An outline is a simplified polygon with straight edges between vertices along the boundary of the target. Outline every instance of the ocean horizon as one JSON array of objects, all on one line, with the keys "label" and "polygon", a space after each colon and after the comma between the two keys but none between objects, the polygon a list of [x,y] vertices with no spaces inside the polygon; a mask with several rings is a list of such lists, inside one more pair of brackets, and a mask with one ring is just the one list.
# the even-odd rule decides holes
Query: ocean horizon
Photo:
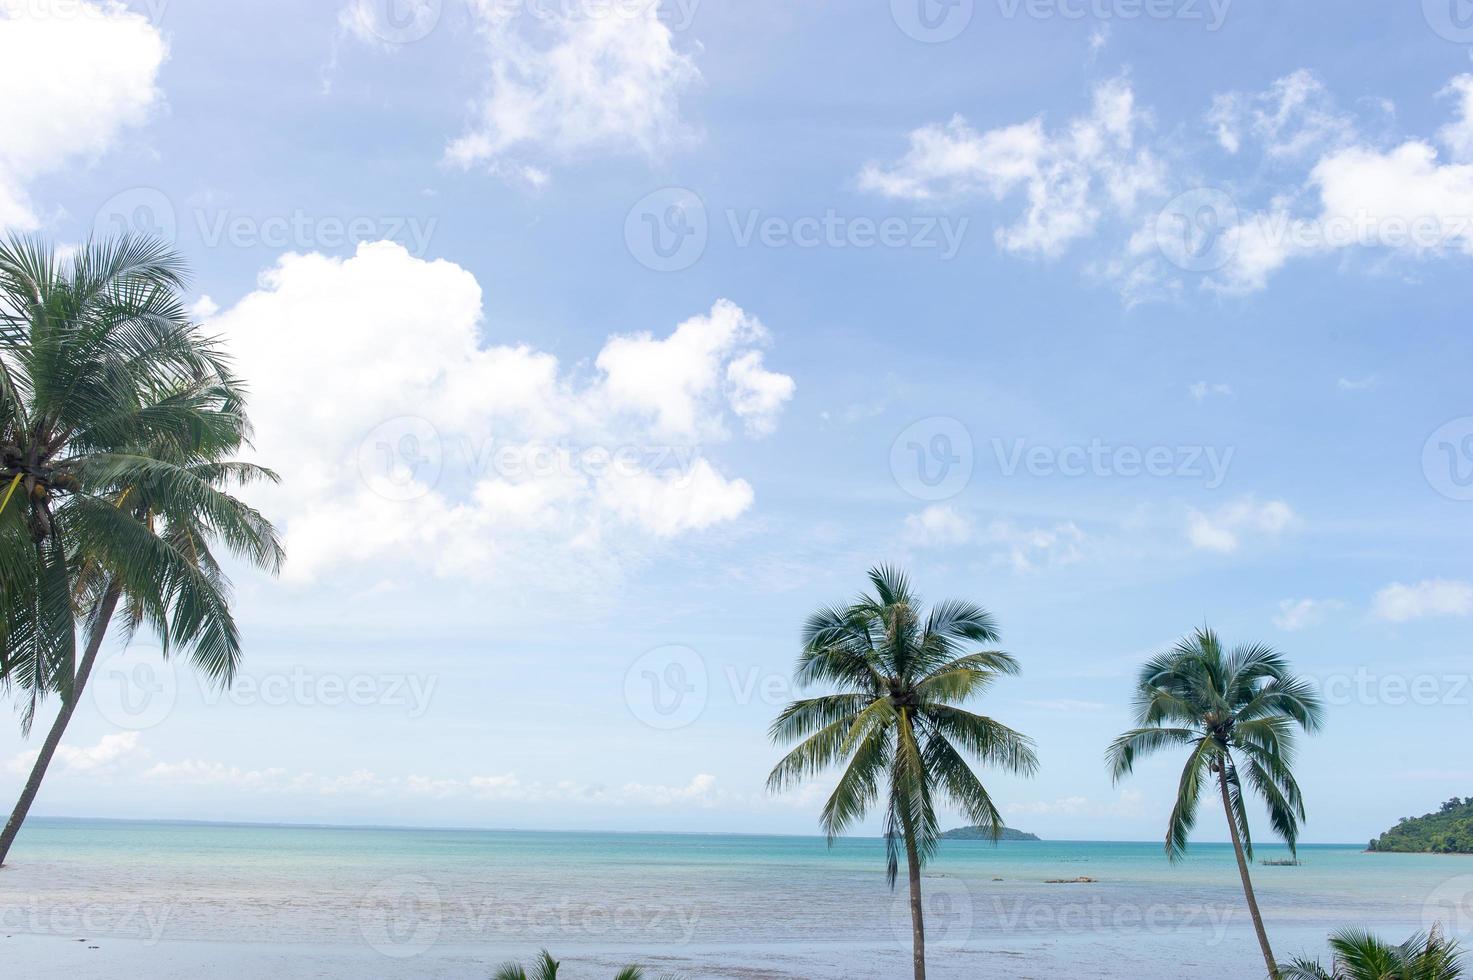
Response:
[{"label": "ocean horizon", "polygon": [[[834,980],[901,975],[909,965],[910,922],[904,887],[892,891],[884,878],[883,839],[758,834],[493,830],[50,817],[29,821],[0,877],[0,923],[4,960],[35,976],[259,976],[486,977],[505,959],[526,960],[547,947],[572,976],[603,976],[630,962],[695,978]],[[1249,977],[1261,966],[1229,844],[1196,843],[1181,864],[1168,863],[1158,842],[1054,841],[1031,842],[945,841],[925,872],[929,973],[940,980],[983,975],[1165,979],[1211,972]],[[1366,853],[1364,844],[1306,844],[1293,867],[1257,865],[1254,883],[1281,956],[1323,954],[1328,933],[1345,925],[1363,925],[1398,941],[1437,922],[1465,939],[1473,919],[1473,866],[1456,856]],[[1273,844],[1255,849],[1258,862],[1284,859],[1288,848]]]}]

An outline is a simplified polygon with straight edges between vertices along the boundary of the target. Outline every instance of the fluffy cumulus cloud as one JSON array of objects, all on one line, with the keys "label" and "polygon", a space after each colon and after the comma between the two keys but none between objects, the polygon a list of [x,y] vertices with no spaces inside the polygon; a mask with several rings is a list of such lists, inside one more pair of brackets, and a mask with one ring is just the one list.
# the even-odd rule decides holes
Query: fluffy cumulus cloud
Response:
[{"label": "fluffy cumulus cloud", "polygon": [[659,3],[612,5],[598,13],[577,3],[557,14],[553,4],[538,16],[528,16],[523,5],[491,0],[471,0],[470,11],[482,45],[484,87],[467,131],[447,146],[447,159],[461,167],[481,166],[539,187],[549,179],[549,164],[591,152],[654,153],[690,136],[678,110],[683,93],[700,77],[691,55],[678,49],[671,29],[660,17]]},{"label": "fluffy cumulus cloud", "polygon": [[555,356],[522,344],[483,343],[480,286],[467,270],[446,261],[421,261],[391,242],[363,244],[350,259],[291,253],[263,274],[258,289],[209,322],[228,341],[242,375],[251,379],[256,455],[283,475],[283,486],[261,490],[263,507],[284,525],[290,557],[288,575],[305,580],[346,564],[368,571],[398,569],[487,578],[507,573],[583,569],[591,576],[611,553],[732,520],[752,505],[754,489],[706,456],[706,447],[771,430],[793,388],[792,379],[764,368],[761,353],[770,336],[758,319],[725,299],[663,334],[641,332],[611,336],[591,365],[564,367]]},{"label": "fluffy cumulus cloud", "polygon": [[1026,202],[1023,213],[1014,223],[997,229],[996,240],[1006,251],[1054,256],[1063,252],[1073,241],[1092,234],[1104,213],[1133,214],[1142,198],[1159,190],[1164,175],[1159,161],[1139,140],[1150,119],[1136,105],[1134,93],[1126,79],[1116,79],[1096,86],[1090,112],[1051,131],[1042,118],[978,132],[959,115],[947,123],[922,126],[910,133],[908,152],[891,164],[870,163],[860,172],[860,186],[890,197],[925,202],[948,202],[983,195],[1000,201],[1018,195]]},{"label": "fluffy cumulus cloud", "polygon": [[[139,732],[134,731],[105,734],[96,744],[88,746],[76,746],[64,744],[57,747],[55,758],[64,771],[88,773],[110,768],[122,761],[141,752]],[[35,750],[30,750],[13,757],[7,764],[6,769],[17,774],[28,774],[39,753]]]},{"label": "fluffy cumulus cloud", "polygon": [[[1294,260],[1362,252],[1408,260],[1473,256],[1473,74],[1457,75],[1440,94],[1452,117],[1431,136],[1385,138],[1392,115],[1385,102],[1363,101],[1351,112],[1313,72],[1298,69],[1256,93],[1230,92],[1216,95],[1205,115],[1207,146],[1162,142],[1128,82],[1119,78],[1097,86],[1089,113],[1052,130],[1042,118],[979,132],[960,117],[911,131],[908,151],[890,164],[870,163],[860,173],[860,186],[883,195],[952,208],[992,199],[1003,211],[996,239],[1009,252],[1049,257],[1092,246],[1083,268],[1090,277],[1112,284],[1128,303],[1171,298],[1192,287],[1239,295],[1266,289],[1274,275]],[[1014,199],[1022,202],[1021,214],[1005,217]]]},{"label": "fluffy cumulus cloud", "polygon": [[1290,506],[1282,501],[1259,502],[1251,498],[1242,498],[1209,513],[1194,510],[1189,511],[1187,533],[1191,544],[1198,549],[1228,553],[1236,551],[1245,538],[1258,538],[1273,539],[1295,523],[1296,518]]},{"label": "fluffy cumulus cloud", "polygon": [[141,14],[130,12],[120,4],[79,1],[63,4],[39,4],[16,0],[0,0],[0,72],[7,95],[0,99],[0,226],[30,230],[40,222],[27,183],[74,160],[93,158],[110,149],[123,129],[143,123],[161,98],[156,75],[167,55],[167,46],[157,29]]},{"label": "fluffy cumulus cloud", "polygon": [[1433,579],[1411,584],[1394,583],[1379,591],[1373,599],[1372,611],[1378,618],[1392,622],[1403,622],[1435,616],[1465,616],[1473,614],[1473,584],[1455,580]]}]

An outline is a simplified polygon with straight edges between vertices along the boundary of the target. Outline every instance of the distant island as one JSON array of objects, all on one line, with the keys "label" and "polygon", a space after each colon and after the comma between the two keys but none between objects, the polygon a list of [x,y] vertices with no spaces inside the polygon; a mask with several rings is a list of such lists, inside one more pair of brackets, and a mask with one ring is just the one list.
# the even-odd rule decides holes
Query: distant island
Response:
[{"label": "distant island", "polygon": [[[940,836],[942,840],[994,840],[989,830],[975,826],[968,826],[943,832]],[[1000,835],[997,839],[1004,841],[1041,841],[1039,837],[1033,834],[1009,828],[1003,828]]]},{"label": "distant island", "polygon": [[1374,852],[1473,854],[1473,797],[1462,799],[1454,797],[1441,806],[1437,812],[1418,817],[1404,817],[1396,826],[1370,841],[1368,850]]}]

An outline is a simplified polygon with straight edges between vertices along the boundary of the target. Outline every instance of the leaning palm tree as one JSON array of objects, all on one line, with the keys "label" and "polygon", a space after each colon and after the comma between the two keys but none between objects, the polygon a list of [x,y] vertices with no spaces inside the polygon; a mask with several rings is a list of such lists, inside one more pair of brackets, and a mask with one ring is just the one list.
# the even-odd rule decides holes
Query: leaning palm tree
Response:
[{"label": "leaning palm tree", "polygon": [[1202,628],[1179,642],[1174,648],[1149,660],[1142,668],[1134,699],[1138,727],[1119,736],[1109,748],[1106,761],[1116,782],[1131,773],[1138,758],[1172,747],[1187,748],[1189,755],[1179,781],[1177,797],[1168,822],[1164,848],[1172,863],[1184,858],[1205,780],[1216,777],[1245,896],[1270,978],[1279,975],[1248,872],[1253,853],[1241,772],[1267,807],[1272,828],[1295,852],[1300,821],[1306,817],[1301,794],[1291,769],[1297,728],[1313,734],[1321,725],[1321,705],[1311,685],[1291,674],[1284,656],[1262,644],[1242,645],[1226,653],[1214,631]]},{"label": "leaning palm tree", "polygon": [[1278,967],[1284,980],[1461,980],[1466,976],[1458,944],[1443,937],[1439,929],[1434,928],[1430,934],[1416,934],[1400,945],[1387,944],[1364,930],[1344,929],[1332,936],[1329,942],[1333,955],[1332,966],[1328,971],[1317,962],[1299,958]]},{"label": "leaning palm tree", "polygon": [[[280,546],[270,522],[229,494],[231,485],[274,476],[261,468],[226,461],[248,435],[241,394],[220,351],[191,324],[174,296],[181,281],[171,253],[128,240],[83,248],[67,267],[30,239],[0,245],[0,446],[11,491],[25,486],[24,502],[10,510],[10,495],[0,499],[0,683],[25,693],[21,727],[29,731],[38,702],[55,693],[62,703],[15,808],[0,837],[0,864],[5,860],[79,700],[115,612],[122,603],[128,628],[149,624],[168,649],[185,646],[208,676],[228,684],[239,660],[239,637],[229,609],[229,587],[210,548],[216,541],[269,571],[281,564]],[[88,639],[80,660],[76,658],[74,620],[82,620]]]},{"label": "leaning palm tree", "polygon": [[[87,547],[56,532],[54,512],[59,503],[83,491],[85,470],[112,455],[162,438],[193,439],[204,423],[192,404],[159,400],[155,393],[183,382],[215,381],[232,386],[227,365],[217,345],[191,324],[178,296],[186,281],[178,257],[159,244],[131,237],[82,246],[65,260],[38,239],[14,237],[0,244],[0,676],[12,679],[24,674],[27,690],[43,693],[70,674],[75,660],[71,556]],[[22,724],[29,726],[36,702],[30,701]]]},{"label": "leaning palm tree", "polygon": [[[542,950],[534,964],[533,972],[529,975],[522,966],[514,962],[506,963],[499,967],[493,975],[492,980],[557,980],[560,964],[551,957],[547,950]],[[629,966],[620,970],[615,976],[614,980],[645,980],[646,974],[642,968],[637,966]]]},{"label": "leaning palm tree", "polygon": [[791,703],[775,720],[769,734],[778,742],[802,741],[772,769],[768,789],[779,791],[833,766],[845,768],[820,817],[830,843],[864,816],[883,792],[888,879],[895,886],[902,847],[908,865],[915,979],[924,980],[925,962],[920,870],[934,853],[940,836],[935,804],[950,801],[973,823],[999,837],[1004,823],[988,792],[968,762],[967,755],[1013,773],[1032,775],[1038,766],[1030,739],[992,719],[962,707],[1002,675],[1018,673],[1018,664],[1009,654],[976,646],[996,643],[999,634],[991,615],[970,601],[948,600],[925,611],[904,573],[883,565],[868,573],[874,592],[845,607],[824,607],[808,619],[795,672],[798,686],[827,685],[838,691]]}]

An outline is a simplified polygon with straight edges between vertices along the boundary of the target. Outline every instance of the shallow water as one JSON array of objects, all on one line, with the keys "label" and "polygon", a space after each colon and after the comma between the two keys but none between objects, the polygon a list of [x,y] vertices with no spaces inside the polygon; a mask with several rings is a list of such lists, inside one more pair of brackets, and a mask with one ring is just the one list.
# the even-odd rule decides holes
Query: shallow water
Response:
[{"label": "shallow water", "polygon": [[[882,841],[798,837],[286,828],[155,823],[37,820],[27,825],[0,879],[0,961],[30,976],[483,977],[509,956],[527,959],[544,945],[568,962],[567,975],[598,977],[629,961],[696,977],[800,977],[809,980],[900,976],[908,972],[910,925],[905,895],[885,886]],[[1172,867],[1154,843],[1059,842],[986,844],[948,841],[924,877],[930,975],[937,980],[983,976],[1159,979],[1201,975],[1261,977],[1262,969],[1228,846],[1195,844],[1188,862]],[[1357,846],[1303,846],[1300,867],[1254,867],[1255,884],[1279,955],[1321,954],[1327,933],[1346,924],[1369,926],[1398,940],[1435,922],[1473,939],[1473,860],[1457,857],[1364,854]],[[1282,848],[1259,848],[1259,860],[1287,856]],[[1047,884],[1081,876],[1096,879],[1088,884]]]}]

